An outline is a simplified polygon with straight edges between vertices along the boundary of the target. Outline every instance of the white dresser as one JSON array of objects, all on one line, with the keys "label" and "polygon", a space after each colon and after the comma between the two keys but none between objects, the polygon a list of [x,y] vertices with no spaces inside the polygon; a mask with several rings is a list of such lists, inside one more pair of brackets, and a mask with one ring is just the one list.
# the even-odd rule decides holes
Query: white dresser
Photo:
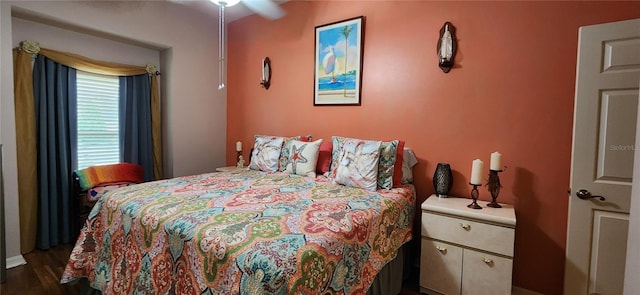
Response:
[{"label": "white dresser", "polygon": [[471,209],[466,207],[473,200],[465,198],[442,198],[432,195],[422,203],[421,234],[420,292],[430,294],[488,294],[492,295],[511,294],[514,245],[516,218],[512,205],[501,204],[503,208],[486,207],[487,202],[477,201],[483,209]]}]

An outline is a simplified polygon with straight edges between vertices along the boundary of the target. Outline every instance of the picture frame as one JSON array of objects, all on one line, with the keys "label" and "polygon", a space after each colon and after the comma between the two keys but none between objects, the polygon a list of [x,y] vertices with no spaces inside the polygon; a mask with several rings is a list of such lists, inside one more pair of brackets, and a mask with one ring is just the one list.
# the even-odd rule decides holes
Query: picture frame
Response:
[{"label": "picture frame", "polygon": [[365,19],[363,15],[353,18],[339,21],[315,27],[314,82],[314,106],[335,105],[361,105],[362,68],[364,39],[364,29]]}]

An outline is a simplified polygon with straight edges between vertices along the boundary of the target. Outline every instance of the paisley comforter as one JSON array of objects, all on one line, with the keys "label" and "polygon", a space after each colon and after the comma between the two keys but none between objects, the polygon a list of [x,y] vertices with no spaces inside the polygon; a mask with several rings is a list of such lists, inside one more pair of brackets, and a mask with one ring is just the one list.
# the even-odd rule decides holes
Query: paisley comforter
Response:
[{"label": "paisley comforter", "polygon": [[72,252],[61,281],[67,283],[86,276],[92,287],[106,294],[364,294],[381,267],[394,258],[400,246],[411,239],[411,233],[415,194],[412,186],[372,192],[335,184],[323,177],[311,178],[279,173],[268,173],[249,170],[238,170],[227,172],[202,174],[129,186],[107,193],[93,208]]}]

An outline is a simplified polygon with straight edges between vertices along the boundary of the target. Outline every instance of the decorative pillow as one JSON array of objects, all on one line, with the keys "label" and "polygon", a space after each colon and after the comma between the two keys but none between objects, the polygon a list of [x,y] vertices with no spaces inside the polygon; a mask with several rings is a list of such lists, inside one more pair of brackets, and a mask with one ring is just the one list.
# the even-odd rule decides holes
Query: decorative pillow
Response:
[{"label": "decorative pillow", "polygon": [[295,140],[290,141],[289,159],[287,163],[285,171],[289,174],[293,174],[306,176],[315,177],[316,164],[318,159],[318,155],[322,139],[320,139],[313,142],[307,142]]},{"label": "decorative pillow", "polygon": [[[383,142],[381,148],[385,147],[391,150],[387,151],[389,152],[394,149],[394,146],[389,147],[388,144],[397,141],[395,148],[396,154],[394,158],[390,153],[385,159],[381,153],[379,169],[384,171],[379,171],[379,182],[378,184],[380,188],[390,189],[394,187],[399,187],[402,183],[402,169],[404,149],[404,141],[398,140],[393,140],[395,141]],[[349,139],[349,138],[338,136],[332,136],[332,151],[329,177],[335,177],[336,171],[338,164],[338,158],[345,140]],[[392,164],[393,169],[391,170],[389,166]],[[381,162],[385,160],[385,164]],[[318,165],[320,165],[320,159]]]},{"label": "decorative pillow", "polygon": [[332,139],[332,152],[330,168],[330,173],[329,177],[333,178],[335,177],[337,166],[338,168],[340,154],[342,149],[342,146],[347,138],[338,136],[333,136]]},{"label": "decorative pillow", "polygon": [[393,189],[393,181],[394,167],[396,162],[398,145],[399,144],[398,140],[389,141],[381,142],[378,169],[377,183],[379,188],[386,189]]},{"label": "decorative pillow", "polygon": [[416,165],[418,162],[412,149],[410,148],[404,148],[404,152],[402,168],[402,176],[401,183],[405,184],[408,183],[412,183],[413,181],[412,169],[414,165]]},{"label": "decorative pillow", "polygon": [[402,186],[402,170],[404,155],[404,149],[405,143],[403,140],[399,140],[397,150],[397,154],[395,163],[394,167],[393,178],[393,187],[398,187]]},{"label": "decorative pillow", "polygon": [[251,169],[272,172],[278,171],[280,157],[284,139],[281,137],[276,137],[256,136],[249,167]]},{"label": "decorative pillow", "polygon": [[278,169],[280,171],[285,171],[290,155],[291,145],[292,140],[304,141],[304,139],[301,139],[301,136],[295,136],[293,137],[283,137],[283,146],[279,160],[279,164]]},{"label": "decorative pillow", "polygon": [[334,183],[342,184],[346,186],[356,187],[371,191],[376,191],[377,187],[377,176],[381,142],[379,141],[374,141],[354,139],[345,139],[338,157],[338,163],[334,179]]},{"label": "decorative pillow", "polygon": [[286,169],[286,165],[289,158],[290,142],[292,140],[310,141],[311,135],[308,135],[304,137],[299,136],[287,137],[278,136],[260,135],[255,135],[254,138],[256,139],[260,137],[275,138],[283,138],[283,144],[278,162],[278,171],[283,171]]},{"label": "decorative pillow", "polygon": [[320,146],[319,151],[316,168],[316,172],[322,174],[326,173],[326,172],[330,171],[330,167],[331,163],[333,147],[332,142],[328,141],[323,141]]}]

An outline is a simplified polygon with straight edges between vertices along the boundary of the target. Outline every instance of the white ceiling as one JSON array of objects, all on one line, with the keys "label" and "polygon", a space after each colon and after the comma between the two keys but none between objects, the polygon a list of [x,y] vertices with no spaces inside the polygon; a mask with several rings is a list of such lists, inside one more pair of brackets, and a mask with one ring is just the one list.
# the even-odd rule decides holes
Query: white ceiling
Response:
[{"label": "white ceiling", "polygon": [[[14,7],[11,11],[13,17],[36,22],[64,29],[86,34],[97,36],[115,41],[147,48],[159,50],[166,49],[161,45],[156,45],[144,43],[136,40],[99,31],[87,28],[81,25],[70,23],[65,20],[52,18],[34,13],[31,11],[18,7]],[[126,0],[127,4],[135,5],[129,2],[165,1],[174,5],[178,8],[204,15],[217,24],[218,18],[218,6],[209,0]],[[255,13],[244,5],[242,1],[238,4],[225,9],[225,20],[227,23],[253,14]],[[118,0],[109,1],[97,0],[80,0],[83,2],[96,2],[105,3],[108,5],[116,5]],[[279,5],[290,0],[271,0]],[[268,0],[245,0],[248,1],[270,1]]]},{"label": "white ceiling", "polygon": [[[204,13],[213,17],[218,18],[218,11],[219,9],[217,5],[208,0],[168,0],[168,1],[181,4],[186,6],[190,8]],[[242,0],[236,5],[232,6],[225,9],[225,22],[230,22],[251,15],[255,13],[244,5]],[[280,5],[290,0],[271,0],[276,3]],[[270,1],[268,0],[249,0],[252,1]]]}]

